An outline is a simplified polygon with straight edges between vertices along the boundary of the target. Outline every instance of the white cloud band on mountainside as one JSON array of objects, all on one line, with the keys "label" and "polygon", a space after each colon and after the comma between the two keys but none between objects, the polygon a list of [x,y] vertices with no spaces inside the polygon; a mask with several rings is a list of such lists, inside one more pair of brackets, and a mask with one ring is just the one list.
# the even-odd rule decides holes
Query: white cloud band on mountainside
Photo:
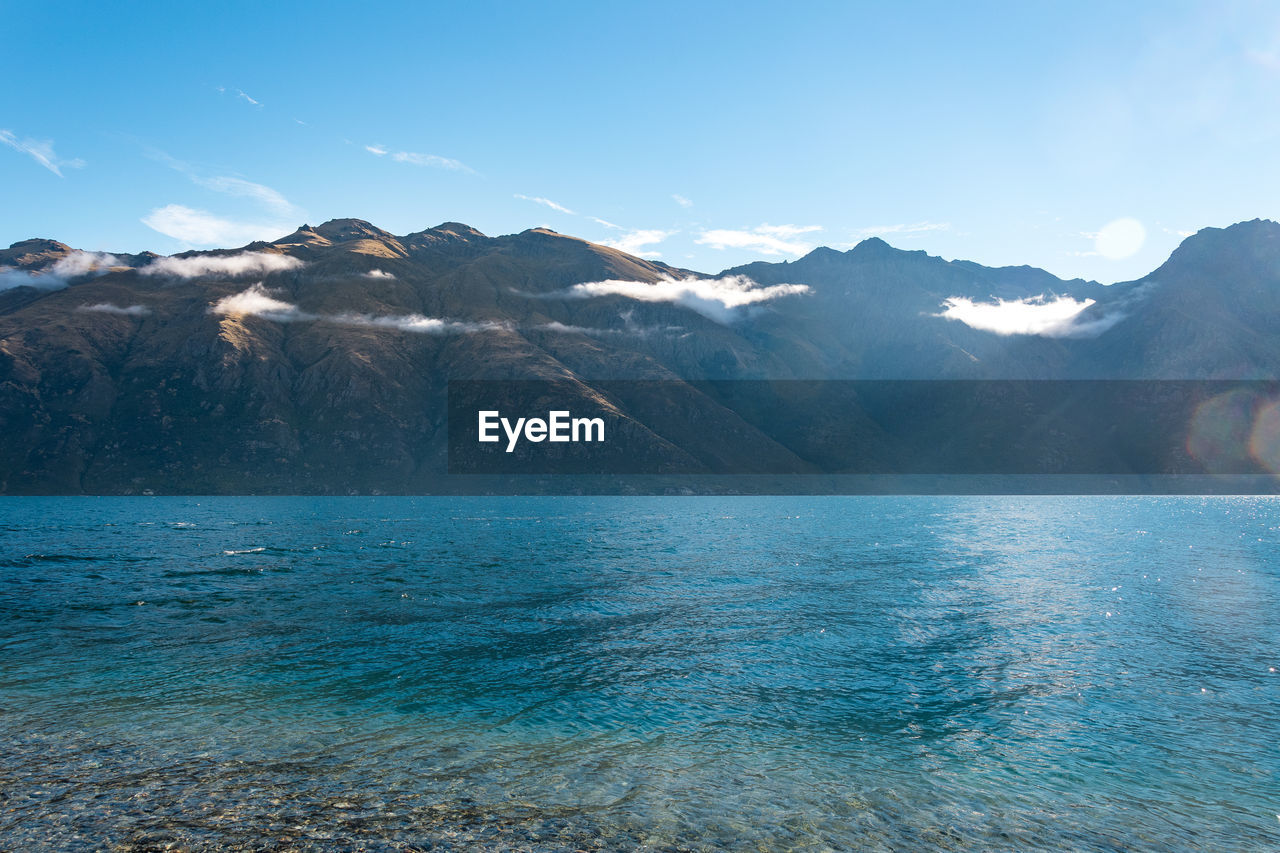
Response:
[{"label": "white cloud band on mountainside", "polygon": [[729,323],[741,317],[743,308],[788,295],[806,293],[811,288],[801,284],[780,284],[764,287],[745,276],[728,276],[721,279],[665,278],[653,283],[638,281],[609,280],[577,284],[561,294],[569,298],[587,298],[599,296],[616,295],[643,302],[664,302],[678,304],[720,323]]},{"label": "white cloud band on mountainside", "polygon": [[260,316],[283,322],[289,322],[297,320],[314,319],[314,315],[304,314],[296,305],[278,299],[270,295],[260,282],[254,284],[242,292],[220,298],[210,309],[213,313],[231,316]]},{"label": "white cloud band on mountainside", "polygon": [[183,278],[189,278],[206,276],[235,277],[249,275],[263,275],[303,267],[303,262],[290,256],[264,252],[243,252],[235,255],[199,255],[187,257],[168,257],[160,258],[139,269],[139,273],[146,275],[162,275]]},{"label": "white cloud band on mountainside", "polygon": [[510,328],[507,324],[495,322],[471,322],[429,317],[419,314],[382,316],[358,314],[344,314],[342,315],[320,315],[317,319],[345,325],[379,328],[391,328],[406,332],[432,334],[455,333],[468,333]]},{"label": "white cloud band on mountainside", "polygon": [[210,307],[212,313],[227,316],[258,316],[278,322],[324,321],[341,325],[374,328],[390,328],[408,332],[424,334],[464,333],[508,328],[505,324],[493,322],[470,322],[428,317],[419,314],[399,315],[337,314],[331,315],[303,312],[295,305],[272,296],[261,283],[256,283],[244,291],[221,298]]},{"label": "white cloud band on mountainside", "polygon": [[120,259],[113,255],[97,252],[73,251],[44,270],[32,271],[8,267],[0,267],[0,291],[22,286],[27,286],[45,290],[53,290],[65,287],[72,278],[94,274],[101,275],[108,271],[110,267],[122,265]]},{"label": "white cloud band on mountainside", "polygon": [[1000,335],[1029,335],[1058,338],[1095,336],[1105,331],[1123,318],[1122,314],[1113,314],[1090,320],[1081,320],[1082,313],[1096,302],[1092,299],[1077,300],[1069,296],[1053,296],[1040,295],[1017,300],[998,299],[994,302],[977,302],[966,297],[951,297],[943,302],[943,311],[935,316],[958,321],[972,328]]},{"label": "white cloud band on mountainside", "polygon": [[119,306],[112,303],[105,302],[101,303],[82,305],[75,310],[82,312],[91,313],[102,313],[114,315],[139,317],[148,315],[152,312],[146,305],[139,305]]}]

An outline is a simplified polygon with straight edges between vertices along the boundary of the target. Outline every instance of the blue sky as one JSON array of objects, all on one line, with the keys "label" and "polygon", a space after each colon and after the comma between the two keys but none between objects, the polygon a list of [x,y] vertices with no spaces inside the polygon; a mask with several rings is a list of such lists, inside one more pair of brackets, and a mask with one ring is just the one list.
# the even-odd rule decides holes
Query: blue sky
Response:
[{"label": "blue sky", "polygon": [[0,57],[0,244],[43,235],[89,250],[172,252],[283,235],[298,224],[354,215],[400,234],[456,219],[495,235],[541,225],[708,273],[755,259],[788,260],[819,244],[843,248],[876,234],[896,246],[998,265],[1024,263],[1108,282],[1138,277],[1158,265],[1188,232],[1251,218],[1280,218],[1280,7],[1266,2],[1204,3],[750,3],[225,3],[201,5],[4,2],[6,46]]}]

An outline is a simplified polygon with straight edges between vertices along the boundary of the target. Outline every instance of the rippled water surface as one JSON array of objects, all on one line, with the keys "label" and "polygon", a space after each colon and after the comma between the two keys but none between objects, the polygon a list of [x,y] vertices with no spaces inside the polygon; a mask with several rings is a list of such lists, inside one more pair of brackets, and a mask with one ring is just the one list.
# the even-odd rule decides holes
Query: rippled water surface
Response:
[{"label": "rippled water surface", "polygon": [[1267,498],[863,497],[854,498],[0,499],[0,849],[256,849],[1277,850],[1280,839],[1280,502]]}]

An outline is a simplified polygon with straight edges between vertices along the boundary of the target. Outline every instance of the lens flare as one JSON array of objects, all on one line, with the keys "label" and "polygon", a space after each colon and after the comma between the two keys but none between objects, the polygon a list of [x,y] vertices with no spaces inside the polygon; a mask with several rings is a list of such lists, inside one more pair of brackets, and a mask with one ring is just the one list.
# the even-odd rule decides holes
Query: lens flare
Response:
[{"label": "lens flare", "polygon": [[1187,452],[1200,463],[1209,474],[1249,473],[1257,471],[1250,459],[1250,443],[1255,414],[1260,401],[1257,393],[1244,389],[1238,389],[1214,397],[1199,405],[1192,417],[1187,440]]},{"label": "lens flare", "polygon": [[1249,442],[1250,456],[1270,472],[1280,475],[1280,400],[1275,400],[1262,407],[1255,419]]}]

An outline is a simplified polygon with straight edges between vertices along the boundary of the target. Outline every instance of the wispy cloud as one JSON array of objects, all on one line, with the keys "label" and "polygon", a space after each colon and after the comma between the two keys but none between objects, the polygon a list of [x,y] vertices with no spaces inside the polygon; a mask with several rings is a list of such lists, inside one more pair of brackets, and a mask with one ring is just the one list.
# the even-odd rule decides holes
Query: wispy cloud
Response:
[{"label": "wispy cloud", "polygon": [[647,326],[641,325],[634,321],[634,310],[628,310],[618,314],[623,323],[623,328],[609,327],[586,327],[553,321],[533,327],[539,331],[563,334],[575,334],[591,336],[619,336],[646,337],[656,334],[679,332],[685,331],[685,327],[673,325],[659,326],[653,325]]},{"label": "wispy cloud", "polygon": [[147,149],[147,156],[184,175],[196,185],[222,194],[249,199],[280,215],[295,216],[301,212],[279,192],[271,187],[233,176],[207,176],[190,163],[178,159],[159,149]]},{"label": "wispy cloud", "polygon": [[531,196],[517,193],[512,197],[531,202],[570,216],[581,216],[609,230],[626,232],[618,236],[597,241],[602,245],[617,249],[626,253],[651,258],[659,257],[661,253],[648,248],[679,232],[655,229],[630,229],[618,224],[593,215],[579,213],[549,198],[538,196]]},{"label": "wispy cloud", "polygon": [[22,286],[27,286],[45,290],[53,290],[63,288],[73,279],[84,276],[105,274],[112,267],[121,265],[120,259],[113,255],[95,252],[74,251],[43,270],[26,270],[9,267],[0,267],[0,291]]},{"label": "wispy cloud", "polygon": [[784,296],[809,292],[809,286],[801,284],[782,284],[762,286],[746,276],[729,276],[719,279],[665,278],[653,283],[639,281],[609,280],[577,284],[560,294],[569,298],[585,298],[614,295],[644,302],[663,302],[681,305],[720,323],[730,323],[743,317],[745,308]]},{"label": "wispy cloud", "polygon": [[673,194],[672,198],[681,208],[689,208],[693,206],[693,202],[689,199],[679,194]]},{"label": "wispy cloud", "polygon": [[823,230],[821,226],[815,225],[806,226],[788,225],[773,226],[765,224],[755,228],[746,230],[734,230],[720,229],[705,231],[695,240],[698,244],[707,245],[715,249],[747,249],[767,255],[800,255],[812,250],[814,245],[806,241],[794,239],[800,235]]},{"label": "wispy cloud", "polygon": [[871,227],[855,230],[854,235],[855,240],[860,240],[872,237],[882,237],[886,235],[913,235],[931,232],[946,231],[950,229],[950,223],[942,223],[926,221],[907,224],[897,224]]},{"label": "wispy cloud", "polygon": [[106,302],[102,303],[80,305],[76,310],[81,312],[110,314],[114,315],[140,317],[148,315],[152,312],[148,306],[140,305],[118,306],[112,303]]},{"label": "wispy cloud", "polygon": [[376,144],[364,146],[365,150],[379,158],[389,154],[393,161],[419,166],[438,168],[454,171],[474,173],[473,169],[460,161],[433,154],[428,154],[406,151],[392,152],[386,147]]},{"label": "wispy cloud", "polygon": [[237,97],[244,100],[254,106],[262,107],[261,102],[250,96],[242,90],[237,89]]},{"label": "wispy cloud", "polygon": [[235,176],[207,175],[195,166],[156,149],[149,149],[146,153],[151,158],[182,174],[196,185],[220,194],[250,200],[263,214],[249,218],[228,218],[203,210],[179,204],[173,204],[155,209],[140,221],[157,231],[192,246],[236,245],[263,239],[272,239],[293,230],[293,224],[306,215],[274,188]]},{"label": "wispy cloud", "polygon": [[224,176],[207,178],[191,175],[193,182],[214,191],[233,196],[251,199],[266,208],[281,215],[293,216],[297,213],[296,208],[279,192],[267,186],[238,178]]},{"label": "wispy cloud", "polygon": [[322,315],[317,318],[338,324],[376,328],[389,328],[408,332],[424,334],[468,333],[509,329],[509,324],[494,322],[469,322],[429,317],[417,314],[380,316],[368,315],[345,314],[343,315]]},{"label": "wispy cloud", "polygon": [[473,172],[471,168],[457,160],[431,154],[423,154],[412,152],[397,152],[391,155],[393,160],[420,166],[428,166],[458,171]]},{"label": "wispy cloud", "polygon": [[37,140],[29,138],[19,139],[12,131],[5,129],[0,129],[0,141],[17,151],[28,155],[43,167],[60,177],[64,177],[62,168],[82,168],[87,164],[81,159],[63,159],[58,157],[54,151],[52,140]]},{"label": "wispy cloud", "polygon": [[516,193],[513,197],[523,200],[535,203],[569,215],[576,215],[574,211],[556,202],[544,197],[536,197]]},{"label": "wispy cloud", "polygon": [[1053,296],[1040,295],[1019,300],[998,299],[994,302],[978,302],[965,297],[952,297],[944,301],[942,312],[936,316],[958,321],[972,328],[1000,335],[1027,335],[1056,338],[1091,337],[1102,333],[1123,319],[1123,314],[1115,313],[1091,319],[1083,319],[1084,312],[1096,302],[1092,299],[1077,300],[1069,296]]},{"label": "wispy cloud", "polygon": [[363,277],[373,279],[382,279],[393,280],[397,278],[394,274],[378,269],[374,269],[362,274]]},{"label": "wispy cloud", "polygon": [[260,275],[300,268],[304,262],[290,256],[265,252],[243,252],[233,255],[197,255],[186,257],[168,257],[156,259],[148,265],[139,269],[139,273],[145,275],[160,275],[181,278],[208,277],[236,277],[250,275]]},{"label": "wispy cloud", "polygon": [[471,322],[429,317],[419,314],[397,315],[341,314],[334,315],[316,314],[301,311],[295,304],[284,301],[271,294],[261,283],[256,283],[244,291],[226,296],[214,303],[209,310],[213,313],[232,317],[257,316],[278,322],[322,321],[342,325],[378,329],[390,329],[421,334],[468,333],[507,329],[507,324],[492,322]]},{"label": "wispy cloud", "polygon": [[292,230],[291,226],[280,223],[268,223],[229,219],[215,215],[207,211],[176,204],[170,204],[152,211],[140,221],[160,233],[192,246],[234,246],[261,240],[276,239]]},{"label": "wispy cloud", "polygon": [[651,230],[635,230],[619,236],[615,239],[602,241],[602,244],[633,255],[639,255],[651,257],[657,257],[661,253],[645,248],[651,245],[660,243],[676,232],[650,229]]}]

